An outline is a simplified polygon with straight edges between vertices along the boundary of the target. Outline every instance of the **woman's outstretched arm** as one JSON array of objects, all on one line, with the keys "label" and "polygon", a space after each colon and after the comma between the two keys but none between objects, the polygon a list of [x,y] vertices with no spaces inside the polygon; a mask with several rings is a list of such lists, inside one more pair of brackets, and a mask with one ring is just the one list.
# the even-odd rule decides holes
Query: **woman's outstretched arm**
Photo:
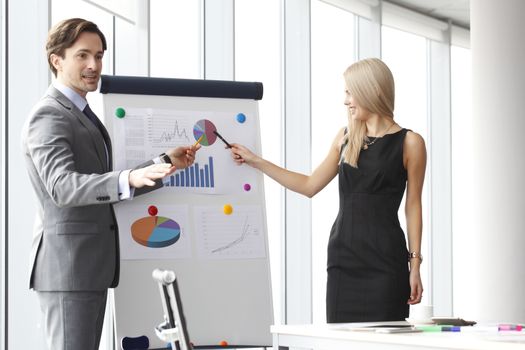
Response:
[{"label": "woman's outstretched arm", "polygon": [[244,146],[239,144],[232,144],[231,152],[235,162],[240,165],[245,163],[261,171],[288,189],[304,195],[308,197],[312,197],[325,187],[337,174],[340,155],[340,150],[344,134],[344,127],[337,134],[333,141],[326,157],[311,175],[307,175],[291,171],[278,166],[271,162],[261,157],[256,155]]}]

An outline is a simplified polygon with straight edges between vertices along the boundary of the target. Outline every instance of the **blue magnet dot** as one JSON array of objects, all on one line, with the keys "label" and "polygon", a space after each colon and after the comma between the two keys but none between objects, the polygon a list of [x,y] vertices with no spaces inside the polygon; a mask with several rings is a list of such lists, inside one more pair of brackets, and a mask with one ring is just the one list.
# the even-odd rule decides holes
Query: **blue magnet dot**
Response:
[{"label": "blue magnet dot", "polygon": [[239,123],[243,123],[246,121],[246,117],[245,114],[241,113],[240,113],[238,114],[237,114],[236,118]]}]

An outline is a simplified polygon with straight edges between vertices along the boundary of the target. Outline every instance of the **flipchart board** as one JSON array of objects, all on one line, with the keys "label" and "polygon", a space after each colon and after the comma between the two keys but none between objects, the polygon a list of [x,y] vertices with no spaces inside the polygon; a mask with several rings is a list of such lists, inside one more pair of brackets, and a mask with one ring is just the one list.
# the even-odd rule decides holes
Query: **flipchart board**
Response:
[{"label": "flipchart board", "polygon": [[224,341],[232,345],[249,345],[266,346],[271,344],[270,326],[273,320],[264,192],[262,174],[245,165],[239,166],[234,163],[225,144],[213,131],[217,131],[227,142],[244,144],[260,154],[260,132],[257,100],[262,99],[262,83],[111,76],[103,76],[101,87],[105,123],[112,138],[115,169],[130,169],[174,147],[200,142],[202,148],[198,151],[194,165],[165,178],[163,188],[116,204],[115,210],[119,226],[120,258],[120,284],[113,292],[113,311],[116,341],[119,345],[123,337],[148,336],[151,348],[161,348],[167,346],[156,337],[154,328],[164,320],[159,288],[152,278],[152,271],[157,268],[173,270],[177,277],[190,340],[195,345],[216,345]]}]

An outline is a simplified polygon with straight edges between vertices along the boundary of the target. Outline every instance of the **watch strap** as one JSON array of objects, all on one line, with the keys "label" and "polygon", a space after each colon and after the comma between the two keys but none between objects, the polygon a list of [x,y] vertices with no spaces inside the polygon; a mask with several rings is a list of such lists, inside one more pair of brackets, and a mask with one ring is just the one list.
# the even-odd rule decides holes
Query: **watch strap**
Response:
[{"label": "watch strap", "polygon": [[163,153],[159,155],[159,157],[163,162],[168,164],[173,165],[170,158],[166,153]]}]

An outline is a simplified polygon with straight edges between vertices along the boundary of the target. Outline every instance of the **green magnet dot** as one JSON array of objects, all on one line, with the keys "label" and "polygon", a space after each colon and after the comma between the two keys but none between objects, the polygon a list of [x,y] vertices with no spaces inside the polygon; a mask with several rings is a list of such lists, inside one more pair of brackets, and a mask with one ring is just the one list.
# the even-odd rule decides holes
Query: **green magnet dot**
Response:
[{"label": "green magnet dot", "polygon": [[119,118],[123,118],[125,115],[126,114],[124,109],[119,107],[115,111],[115,115]]}]

